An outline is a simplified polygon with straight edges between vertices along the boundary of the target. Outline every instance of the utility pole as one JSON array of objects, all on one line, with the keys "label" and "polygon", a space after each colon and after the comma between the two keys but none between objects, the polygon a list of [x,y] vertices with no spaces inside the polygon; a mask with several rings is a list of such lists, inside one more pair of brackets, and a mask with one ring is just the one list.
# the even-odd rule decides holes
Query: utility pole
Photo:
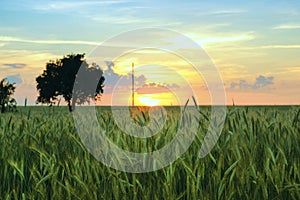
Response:
[{"label": "utility pole", "polygon": [[132,63],[132,108],[134,105],[134,63]]}]

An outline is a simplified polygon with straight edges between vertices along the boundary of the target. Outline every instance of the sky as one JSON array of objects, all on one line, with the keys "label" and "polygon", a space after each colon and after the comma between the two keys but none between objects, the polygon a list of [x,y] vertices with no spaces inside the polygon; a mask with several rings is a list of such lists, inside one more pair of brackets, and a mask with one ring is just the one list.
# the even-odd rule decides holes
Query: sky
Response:
[{"label": "sky", "polygon": [[[96,52],[98,56],[96,60],[104,71],[105,81],[104,93],[98,105],[118,105],[129,104],[130,100],[131,80],[131,62],[135,63],[135,92],[137,104],[154,105],[171,105],[182,104],[191,96],[195,96],[199,104],[212,104],[213,83],[209,78],[204,76],[206,68],[195,69],[188,60],[182,58],[181,54],[188,55],[205,63],[209,57],[207,68],[215,66],[221,78],[226,94],[225,98],[228,105],[232,105],[233,100],[236,105],[267,105],[300,104],[300,1],[285,0],[271,1],[176,1],[152,1],[148,0],[134,1],[121,0],[85,1],[15,0],[15,1],[0,1],[0,79],[5,78],[11,82],[15,82],[17,87],[14,97],[19,105],[23,105],[26,97],[29,104],[35,104],[37,94],[35,78],[44,72],[46,61],[59,59],[71,53],[86,53],[89,62],[89,55],[95,55],[95,49],[106,41],[115,48],[121,49],[125,43],[129,47],[131,42],[142,46],[149,47],[149,41],[153,40],[153,48],[157,44],[157,49],[134,50],[126,54],[107,56],[107,52],[112,52],[109,46],[104,50]],[[190,39],[208,54],[208,58],[199,58],[193,49],[186,47],[184,43],[162,34],[149,39],[147,32],[148,27],[173,31],[180,35]],[[118,35],[138,29],[144,29],[143,34],[137,34],[128,41],[115,39]],[[173,52],[163,50],[159,48],[168,46]]]}]

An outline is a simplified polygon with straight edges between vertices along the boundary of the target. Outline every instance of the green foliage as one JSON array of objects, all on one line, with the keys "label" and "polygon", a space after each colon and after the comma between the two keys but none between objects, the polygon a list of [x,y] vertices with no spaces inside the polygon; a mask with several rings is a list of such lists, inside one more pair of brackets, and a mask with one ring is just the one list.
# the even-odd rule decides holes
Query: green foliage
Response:
[{"label": "green foliage", "polygon": [[9,83],[6,79],[2,79],[0,82],[0,105],[1,113],[3,113],[6,111],[12,111],[16,110],[16,103],[15,99],[10,96],[12,96],[14,92],[16,87],[15,88],[15,83]]},{"label": "green foliage", "polygon": [[[229,107],[223,132],[217,144],[209,155],[202,159],[197,157],[209,123],[210,107],[199,107],[200,125],[195,141],[184,155],[169,166],[157,171],[143,174],[134,174],[117,171],[102,164],[92,157],[84,147],[75,129],[72,116],[65,107],[28,107],[20,109],[20,114],[7,113],[0,116],[0,181],[0,199],[296,199],[300,199],[300,172],[299,168],[300,158],[300,123],[298,119],[299,107]],[[136,152],[148,152],[161,148],[171,141],[178,125],[179,113],[178,107],[167,108],[168,116],[166,124],[161,131],[151,138],[145,139],[132,137],[122,132],[116,125],[108,107],[98,107],[99,124],[105,129],[107,137],[121,148]],[[141,117],[139,123],[145,118]]]},{"label": "green foliage", "polygon": [[[72,111],[72,106],[74,109],[75,103],[83,104],[84,102],[88,101],[92,98],[98,98],[103,92],[103,81],[104,83],[103,71],[94,63],[90,66],[84,59],[84,54],[72,54],[64,57],[55,61],[50,61],[46,64],[46,68],[41,75],[36,78],[37,86],[36,85],[39,95],[37,99],[37,103],[55,104],[58,100],[59,95],[63,97],[67,103],[70,111]],[[91,91],[90,87],[83,87],[78,90],[76,94],[73,94],[73,88],[76,83],[77,77],[78,78],[85,83],[80,85],[88,85],[89,81],[96,81],[97,85],[96,90]],[[81,77],[78,77],[78,71],[81,70]]]}]

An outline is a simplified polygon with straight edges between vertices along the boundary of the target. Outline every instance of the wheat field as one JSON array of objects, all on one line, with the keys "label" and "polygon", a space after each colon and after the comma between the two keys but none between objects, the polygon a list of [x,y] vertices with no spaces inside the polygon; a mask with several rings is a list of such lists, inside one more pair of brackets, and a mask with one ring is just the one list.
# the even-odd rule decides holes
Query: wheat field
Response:
[{"label": "wheat field", "polygon": [[[199,127],[194,141],[187,151],[177,160],[165,168],[152,172],[138,174],[122,172],[108,167],[94,158],[83,145],[76,131],[71,113],[64,107],[19,107],[16,113],[0,114],[0,181],[0,199],[296,199],[300,199],[300,107],[294,106],[253,106],[249,107],[235,106],[227,107],[228,111],[223,131],[217,144],[209,154],[201,159],[197,157],[209,123],[210,107],[199,106]],[[158,134],[146,140],[134,138],[125,134],[118,127],[115,123],[109,107],[97,107],[99,123],[106,131],[107,137],[120,147],[129,151],[142,152],[152,151],[163,147],[174,137],[180,113],[177,107],[166,108],[168,115],[165,125]],[[137,123],[147,123],[147,115],[138,118]]]}]

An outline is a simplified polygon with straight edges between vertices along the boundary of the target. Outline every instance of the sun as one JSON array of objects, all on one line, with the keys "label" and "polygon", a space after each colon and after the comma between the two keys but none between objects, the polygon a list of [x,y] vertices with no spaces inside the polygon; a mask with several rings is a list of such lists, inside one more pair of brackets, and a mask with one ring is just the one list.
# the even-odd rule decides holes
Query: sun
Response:
[{"label": "sun", "polygon": [[160,100],[154,99],[148,96],[141,96],[143,97],[138,97],[139,102],[143,105],[146,106],[157,106],[159,104]]}]

